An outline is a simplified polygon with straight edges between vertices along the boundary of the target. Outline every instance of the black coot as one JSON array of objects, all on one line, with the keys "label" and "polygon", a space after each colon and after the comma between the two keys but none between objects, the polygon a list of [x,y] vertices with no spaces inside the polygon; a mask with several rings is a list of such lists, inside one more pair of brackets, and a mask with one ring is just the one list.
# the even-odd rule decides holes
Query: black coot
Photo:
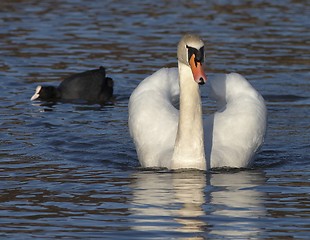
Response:
[{"label": "black coot", "polygon": [[72,101],[84,101],[88,103],[98,103],[103,104],[107,102],[112,100],[113,94],[113,80],[106,76],[105,68],[101,66],[99,69],[90,70],[80,73],[74,74],[64,79],[58,87],[50,86],[38,86],[35,93],[30,100],[34,100],[38,99],[46,101],[54,101],[52,102],[61,101],[69,102]]}]

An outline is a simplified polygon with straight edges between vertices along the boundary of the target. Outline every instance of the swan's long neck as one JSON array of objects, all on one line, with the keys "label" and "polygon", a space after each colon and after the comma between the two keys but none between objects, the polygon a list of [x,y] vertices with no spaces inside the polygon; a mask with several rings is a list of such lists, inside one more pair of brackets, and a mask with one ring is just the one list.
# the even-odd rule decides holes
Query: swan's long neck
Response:
[{"label": "swan's long neck", "polygon": [[180,84],[180,105],[178,129],[175,144],[171,165],[171,169],[184,168],[192,168],[206,170],[206,166],[203,136],[203,130],[202,113],[201,100],[199,86],[194,80],[190,67],[178,61]]}]

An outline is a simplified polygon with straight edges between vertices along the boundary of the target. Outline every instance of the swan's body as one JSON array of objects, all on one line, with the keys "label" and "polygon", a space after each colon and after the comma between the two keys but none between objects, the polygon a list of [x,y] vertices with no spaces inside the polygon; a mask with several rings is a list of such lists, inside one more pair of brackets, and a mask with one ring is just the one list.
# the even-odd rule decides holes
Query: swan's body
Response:
[{"label": "swan's body", "polygon": [[[211,167],[248,167],[252,162],[253,157],[258,147],[262,144],[266,126],[266,110],[263,98],[240,74],[229,74],[210,81],[211,96],[217,101],[218,111],[203,122],[199,86],[195,74],[192,73],[188,59],[190,54],[181,44],[199,49],[203,46],[196,38],[191,42],[192,38],[186,39],[187,34],[178,45],[178,68],[162,68],[141,82],[131,95],[129,102],[129,128],[135,144],[139,160],[143,167],[165,167],[170,169],[191,168],[205,170]],[[180,110],[176,109],[179,101]]]}]

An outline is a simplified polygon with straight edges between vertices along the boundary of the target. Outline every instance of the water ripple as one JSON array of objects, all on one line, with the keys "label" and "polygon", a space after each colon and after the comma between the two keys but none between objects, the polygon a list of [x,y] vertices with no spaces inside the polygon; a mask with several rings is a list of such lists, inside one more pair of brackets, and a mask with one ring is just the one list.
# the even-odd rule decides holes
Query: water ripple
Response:
[{"label": "water ripple", "polygon": [[[2,58],[0,65],[1,94],[0,99],[1,120],[0,127],[1,184],[0,189],[0,236],[7,239],[60,238],[159,239],[175,238],[216,239],[300,238],[308,239],[309,200],[309,98],[309,3],[305,1],[285,0],[280,2],[252,1],[209,1],[203,4],[199,1],[179,1],[177,5],[171,1],[145,1],[141,2],[115,1],[37,1],[14,0],[0,2],[0,51]],[[235,71],[244,75],[265,97],[269,115],[267,137],[252,169],[217,169],[207,173],[197,172],[172,172],[161,169],[144,170],[140,168],[127,125],[127,105],[130,94],[139,82],[159,68],[176,66],[176,45],[181,35],[188,32],[199,33],[206,41],[206,68],[211,78],[214,74]],[[65,76],[102,66],[107,67],[107,74],[115,80],[116,104],[106,106],[58,103],[53,104],[28,101],[38,84],[47,83],[56,86]],[[206,115],[216,108],[202,87],[203,110]]]}]

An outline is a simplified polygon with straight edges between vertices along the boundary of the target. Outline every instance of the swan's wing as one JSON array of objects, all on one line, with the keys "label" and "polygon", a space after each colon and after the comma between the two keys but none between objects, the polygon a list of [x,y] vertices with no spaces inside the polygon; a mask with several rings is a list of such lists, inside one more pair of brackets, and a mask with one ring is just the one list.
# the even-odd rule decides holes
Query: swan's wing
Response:
[{"label": "swan's wing", "polygon": [[129,102],[129,125],[130,133],[135,143],[138,156],[140,162],[143,167],[167,167],[171,158],[175,141],[177,129],[179,113],[175,106],[174,106],[179,94],[178,73],[177,69],[173,69],[163,68],[153,74],[140,83],[138,87],[134,91],[131,96]]},{"label": "swan's wing", "polygon": [[212,115],[205,120],[205,141],[207,154],[211,167],[221,167],[225,166],[232,167],[248,167],[252,162],[254,154],[262,143],[265,134],[267,113],[263,98],[251,85],[245,78],[240,75],[235,73],[223,75],[210,81],[211,85],[211,97],[216,100],[218,110]]}]

